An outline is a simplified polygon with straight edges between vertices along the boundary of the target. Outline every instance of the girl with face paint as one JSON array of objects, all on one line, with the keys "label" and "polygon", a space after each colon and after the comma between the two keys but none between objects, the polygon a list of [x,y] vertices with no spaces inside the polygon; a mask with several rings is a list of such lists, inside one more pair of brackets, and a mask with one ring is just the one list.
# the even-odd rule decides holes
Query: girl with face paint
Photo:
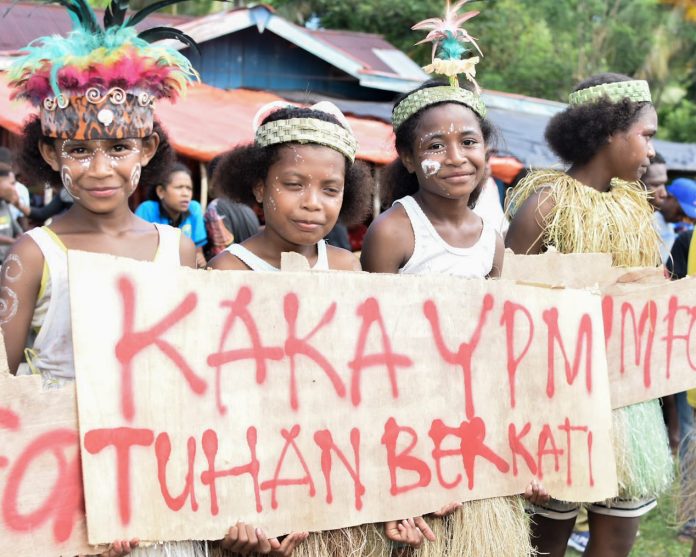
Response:
[{"label": "girl with face paint", "polygon": [[[339,221],[349,224],[361,222],[368,208],[373,185],[372,178],[363,163],[354,160],[357,145],[344,117],[337,108],[329,103],[322,103],[322,109],[289,107],[276,110],[267,115],[257,130],[255,144],[237,148],[222,157],[213,179],[232,200],[262,207],[265,225],[261,231],[240,244],[232,244],[210,262],[212,269],[278,271],[282,252],[294,251],[306,257],[313,269],[360,270],[359,262],[353,254],[343,249],[327,245],[324,239]],[[293,129],[295,141],[276,141],[274,130],[278,127]],[[324,132],[328,126],[332,133]]]},{"label": "girl with face paint", "polygon": [[[73,206],[46,226],[31,230],[15,243],[0,274],[0,319],[11,373],[35,373],[41,375],[45,389],[61,388],[75,379],[66,250],[75,249],[124,257],[176,267],[182,265],[195,266],[194,245],[175,228],[151,224],[134,215],[127,203],[142,177],[152,182],[170,165],[172,154],[165,133],[153,118],[154,99],[176,97],[195,73],[186,59],[173,49],[152,46],[124,21],[123,6],[110,6],[104,18],[105,30],[94,31],[96,17],[87,3],[76,0],[72,13],[77,27],[68,37],[52,36],[33,41],[9,71],[16,96],[28,99],[39,108],[39,115],[25,125],[21,159],[22,173],[33,183],[61,184],[74,200]],[[138,540],[115,541],[103,555],[113,557],[129,554],[138,544]],[[30,331],[37,332],[31,347],[25,351]],[[169,30],[169,37],[177,34],[176,30]]]},{"label": "girl with face paint", "polygon": [[[460,25],[479,12],[457,13],[464,1],[449,7],[443,20],[427,19],[413,27],[430,31],[424,42],[433,41],[433,64],[423,69],[449,76],[449,83],[433,80],[396,100],[392,115],[398,158],[381,173],[386,199],[394,204],[370,225],[363,244],[361,262],[364,269],[371,272],[410,274],[442,273],[467,278],[500,277],[504,250],[502,236],[472,211],[486,179],[486,153],[494,137],[493,127],[486,117],[486,110],[473,77],[477,56],[462,58],[470,43],[478,49],[478,45]],[[520,497],[501,497],[478,501],[448,503],[426,521],[423,517],[385,523],[386,536],[393,541],[421,548],[419,555],[425,557],[462,555],[528,557],[531,552],[526,514]],[[542,501],[548,496],[542,486],[532,479],[525,494],[531,501]],[[459,85],[458,73],[466,77],[466,86]]]},{"label": "girl with face paint", "polygon": [[[365,165],[355,160],[357,143],[342,112],[330,103],[324,102],[311,108],[269,105],[260,109],[255,120],[260,121],[253,144],[241,146],[222,156],[212,180],[233,201],[262,207],[265,225],[261,231],[239,244],[232,244],[210,261],[210,268],[220,270],[280,271],[281,253],[294,252],[303,255],[314,270],[361,270],[357,257],[349,251],[328,245],[324,239],[340,219],[347,224],[361,222],[368,209],[373,187],[372,179]],[[223,543],[225,547],[247,554],[271,549],[272,554],[289,555],[297,548],[303,557],[319,557],[349,554],[354,548],[348,547],[352,529],[313,533],[310,539],[307,532],[293,532],[284,540],[268,539],[249,525],[242,524],[231,529]],[[255,543],[245,543],[251,535]]]}]

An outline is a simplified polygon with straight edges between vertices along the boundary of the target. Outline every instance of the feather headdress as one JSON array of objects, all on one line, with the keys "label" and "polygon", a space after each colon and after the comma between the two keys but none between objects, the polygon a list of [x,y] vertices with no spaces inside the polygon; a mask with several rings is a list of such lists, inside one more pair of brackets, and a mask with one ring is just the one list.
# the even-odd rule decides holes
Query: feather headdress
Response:
[{"label": "feather headdress", "polygon": [[[157,10],[185,0],[160,0],[127,17],[129,0],[112,0],[104,14],[102,26],[86,0],[49,0],[64,6],[72,17],[73,29],[67,36],[52,35],[36,39],[23,49],[24,54],[10,67],[9,74],[15,97],[24,98],[40,108],[44,133],[52,137],[94,139],[99,135],[110,137],[114,134],[121,137],[128,130],[114,128],[123,112],[127,115],[127,124],[146,126],[138,132],[138,137],[151,132],[147,111],[152,112],[153,100],[163,98],[175,100],[198,75],[187,58],[174,49],[151,43],[163,39],[175,39],[197,50],[195,42],[181,31],[170,27],[155,27],[139,33],[134,27]],[[84,125],[85,119],[90,119],[89,125]],[[111,126],[111,130],[97,129]]]},{"label": "feather headdress", "polygon": [[476,73],[475,66],[480,60],[478,56],[464,57],[472,51],[467,47],[466,43],[472,44],[482,57],[483,55],[476,41],[462,26],[467,21],[478,15],[479,11],[470,11],[460,15],[459,10],[470,0],[461,0],[451,6],[448,0],[444,19],[432,18],[426,19],[414,25],[412,30],[429,30],[428,35],[416,44],[432,42],[432,63],[423,68],[426,72],[441,74],[448,77],[452,86],[456,86],[456,75],[463,74],[473,83],[479,92],[479,88],[474,78]]}]

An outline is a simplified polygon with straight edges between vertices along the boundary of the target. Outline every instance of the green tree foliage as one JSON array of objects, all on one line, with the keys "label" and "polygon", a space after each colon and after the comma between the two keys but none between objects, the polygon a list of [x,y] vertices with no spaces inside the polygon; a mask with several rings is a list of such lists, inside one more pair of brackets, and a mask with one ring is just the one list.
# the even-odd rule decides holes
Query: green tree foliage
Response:
[{"label": "green tree foliage", "polygon": [[[468,31],[478,39],[485,56],[479,67],[478,80],[487,88],[563,101],[575,83],[598,72],[609,71],[619,72],[649,80],[660,108],[662,136],[681,141],[696,141],[696,23],[687,19],[679,2],[661,0],[488,0],[469,3],[464,9],[478,9],[482,13],[467,24]],[[302,25],[317,16],[322,27],[379,33],[419,63],[425,64],[431,54],[428,46],[413,47],[419,35],[409,29],[416,21],[443,13],[444,0],[358,0],[339,2],[332,0],[267,0],[284,16]],[[678,98],[663,98],[662,91],[676,88],[683,92]]]}]

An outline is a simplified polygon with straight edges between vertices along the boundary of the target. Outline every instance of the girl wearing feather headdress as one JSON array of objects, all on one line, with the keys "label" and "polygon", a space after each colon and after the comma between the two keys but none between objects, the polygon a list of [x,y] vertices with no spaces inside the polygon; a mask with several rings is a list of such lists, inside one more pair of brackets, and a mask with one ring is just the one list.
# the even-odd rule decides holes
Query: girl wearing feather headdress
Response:
[{"label": "girl wearing feather headdress", "polygon": [[[39,115],[25,124],[21,162],[24,174],[34,183],[61,184],[74,199],[73,206],[49,225],[29,231],[14,246],[3,268],[1,289],[2,327],[11,373],[32,371],[42,376],[45,388],[58,388],[74,380],[74,369],[66,250],[75,249],[122,256],[174,266],[195,264],[194,245],[175,228],[152,225],[133,215],[127,202],[142,178],[153,182],[166,169],[173,155],[165,133],[153,117],[154,99],[176,98],[195,74],[188,60],[172,49],[149,44],[150,39],[179,37],[191,41],[174,29],[160,28],[138,34],[133,26],[164,3],[154,4],[126,20],[127,1],[115,0],[105,12],[103,28],[85,0],[58,0],[70,11],[75,28],[67,37],[51,36],[33,41],[9,71],[16,97],[27,99],[39,108]],[[137,540],[114,542],[104,555],[112,557],[128,554],[139,544]],[[32,347],[25,351],[30,330],[37,332]]]},{"label": "girl wearing feather headdress", "polygon": [[[445,75],[449,82],[432,80],[397,100],[392,113],[398,159],[388,166],[382,176],[382,182],[393,205],[371,224],[364,241],[361,262],[367,271],[407,274],[441,273],[470,278],[500,277],[504,248],[501,236],[472,212],[486,177],[486,153],[495,136],[494,128],[486,118],[486,110],[474,77],[479,56],[465,57],[468,42],[481,54],[475,41],[460,25],[479,12],[456,13],[465,4],[464,0],[447,9],[445,18],[424,20],[413,27],[430,31],[424,42],[433,41],[433,61],[424,70]],[[417,554],[421,557],[475,555],[479,557],[529,557],[531,550],[527,518],[521,497],[500,497],[478,501],[448,504],[431,517],[386,523],[386,534],[392,540],[420,548]],[[525,495],[534,502],[546,499],[545,489],[532,480]],[[465,86],[460,86],[457,76],[463,73],[466,78]],[[423,537],[432,542],[423,544]]]},{"label": "girl wearing feather headdress", "polygon": [[[652,225],[652,211],[644,188],[639,181],[655,155],[652,143],[658,123],[647,82],[634,80],[620,74],[600,74],[579,84],[571,95],[569,108],[553,117],[546,129],[546,139],[559,158],[570,166],[566,172],[546,170],[531,173],[508,194],[508,211],[513,217],[506,239],[507,245],[517,253],[539,253],[552,246],[562,253],[611,253],[615,266],[656,266],[660,264],[659,239]],[[660,404],[656,400],[613,410],[614,449],[616,453],[619,497],[587,505],[591,538],[584,554],[590,556],[625,556],[630,553],[638,528],[640,517],[656,506],[656,498],[668,489],[672,481],[672,465]],[[534,508],[533,525],[534,542],[541,553],[562,557],[580,505],[553,500]]]}]

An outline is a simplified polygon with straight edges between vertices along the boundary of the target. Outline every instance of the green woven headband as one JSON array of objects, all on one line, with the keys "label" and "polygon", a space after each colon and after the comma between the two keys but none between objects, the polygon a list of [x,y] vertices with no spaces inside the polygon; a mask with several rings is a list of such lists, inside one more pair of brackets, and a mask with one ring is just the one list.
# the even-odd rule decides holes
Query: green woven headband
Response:
[{"label": "green woven headband", "polygon": [[313,143],[329,147],[341,153],[353,162],[357,151],[357,142],[352,133],[340,125],[313,118],[290,118],[292,119],[279,120],[267,123],[256,129],[255,142],[258,146],[265,147],[272,145],[286,143]]},{"label": "green woven headband", "polygon": [[625,99],[636,102],[652,102],[651,95],[648,82],[643,80],[632,80],[630,81],[625,81],[601,84],[574,92],[569,95],[569,105],[574,106],[585,104],[590,104],[601,99],[607,99],[613,103],[617,103]]},{"label": "green woven headband", "polygon": [[476,93],[460,87],[444,86],[437,86],[418,90],[404,98],[399,104],[394,107],[392,114],[392,123],[395,131],[408,119],[422,109],[433,104],[444,102],[452,102],[466,105],[483,118],[486,116],[486,109],[485,105],[481,99]]}]

